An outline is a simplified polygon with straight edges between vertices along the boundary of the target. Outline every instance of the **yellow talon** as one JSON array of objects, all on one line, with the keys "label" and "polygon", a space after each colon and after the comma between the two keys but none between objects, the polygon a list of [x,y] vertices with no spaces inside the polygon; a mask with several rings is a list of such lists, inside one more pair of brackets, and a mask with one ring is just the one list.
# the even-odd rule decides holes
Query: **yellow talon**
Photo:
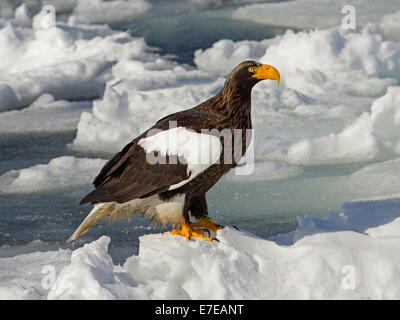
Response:
[{"label": "yellow talon", "polygon": [[179,235],[183,236],[188,240],[193,237],[196,238],[202,238],[208,241],[213,241],[213,239],[204,235],[204,231],[202,230],[195,230],[191,227],[193,226],[185,221],[181,223],[177,226],[177,227],[170,231],[170,234],[175,235]]},{"label": "yellow talon", "polygon": [[199,219],[198,222],[191,224],[192,227],[202,227],[207,228],[212,231],[216,233],[218,230],[224,228],[224,226],[219,225],[215,223],[208,217],[203,217]]}]

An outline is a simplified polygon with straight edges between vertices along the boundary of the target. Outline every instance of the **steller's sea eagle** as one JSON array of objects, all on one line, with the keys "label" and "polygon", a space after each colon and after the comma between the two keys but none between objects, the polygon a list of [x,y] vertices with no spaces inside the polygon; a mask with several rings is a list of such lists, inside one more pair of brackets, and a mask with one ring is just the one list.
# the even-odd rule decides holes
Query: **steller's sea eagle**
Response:
[{"label": "steller's sea eagle", "polygon": [[[221,91],[214,96],[193,108],[172,114],[159,120],[154,126],[137,137],[106,163],[93,183],[95,188],[79,204],[90,203],[94,204],[94,208],[68,240],[74,240],[89,229],[97,222],[103,219],[112,222],[128,218],[139,212],[157,222],[165,223],[170,222],[174,227],[171,233],[175,235],[181,235],[188,239],[195,237],[213,240],[204,233],[203,227],[216,232],[221,226],[211,221],[208,217],[206,193],[228,170],[236,166],[241,157],[246,151],[249,144],[246,133],[252,127],[251,118],[251,91],[255,84],[264,79],[280,80],[279,72],[272,66],[253,61],[246,61],[241,63],[228,75]],[[240,140],[239,150],[234,150],[235,144],[231,140]],[[234,138],[238,131],[241,138]],[[191,217],[195,218],[197,222],[190,222]],[[240,157],[232,156],[239,151]]]}]

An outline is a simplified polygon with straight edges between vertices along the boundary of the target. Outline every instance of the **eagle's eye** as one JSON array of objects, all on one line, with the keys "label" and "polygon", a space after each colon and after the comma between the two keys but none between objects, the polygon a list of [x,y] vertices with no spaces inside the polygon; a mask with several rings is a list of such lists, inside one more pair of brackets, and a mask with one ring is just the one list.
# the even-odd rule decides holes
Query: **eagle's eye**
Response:
[{"label": "eagle's eye", "polygon": [[249,67],[248,70],[251,74],[252,73],[255,71],[255,68],[253,67]]}]

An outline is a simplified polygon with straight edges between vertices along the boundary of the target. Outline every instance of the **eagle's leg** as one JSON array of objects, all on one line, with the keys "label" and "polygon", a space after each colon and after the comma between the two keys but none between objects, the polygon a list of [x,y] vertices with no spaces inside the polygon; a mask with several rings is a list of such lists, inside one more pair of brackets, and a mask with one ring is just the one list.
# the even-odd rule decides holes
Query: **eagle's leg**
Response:
[{"label": "eagle's leg", "polygon": [[223,228],[224,227],[220,225],[213,222],[208,216],[208,210],[207,205],[206,198],[205,194],[202,195],[191,199],[189,209],[192,217],[196,218],[197,222],[196,223],[192,223],[191,226],[196,228],[206,228],[216,233],[219,229]]},{"label": "eagle's leg", "polygon": [[185,221],[184,221],[177,225],[178,226],[169,232],[173,235],[179,235],[183,236],[188,240],[193,237],[196,238],[202,238],[209,241],[212,241],[213,239],[204,235],[204,231],[202,230],[195,230],[193,229],[191,224]]},{"label": "eagle's leg", "polygon": [[194,223],[191,224],[192,227],[202,227],[207,228],[216,233],[218,230],[224,228],[224,226],[217,224],[214,222],[208,217],[202,217],[198,219],[198,222]]}]

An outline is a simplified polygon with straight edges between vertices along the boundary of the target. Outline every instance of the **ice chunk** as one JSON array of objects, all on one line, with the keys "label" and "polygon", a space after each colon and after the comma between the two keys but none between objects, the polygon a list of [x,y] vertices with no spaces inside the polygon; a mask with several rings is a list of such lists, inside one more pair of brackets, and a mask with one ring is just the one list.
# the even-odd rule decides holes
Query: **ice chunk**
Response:
[{"label": "ice chunk", "polygon": [[399,57],[400,47],[399,43],[383,41],[381,36],[377,34],[371,29],[365,28],[357,32],[348,32],[340,28],[295,33],[291,31],[287,31],[278,43],[269,45],[265,54],[259,60],[274,66],[280,71],[282,80],[288,86],[308,95],[327,94],[334,91],[338,91],[352,95],[363,96],[377,96],[382,95],[390,84],[396,84],[399,77]]},{"label": "ice chunk", "polygon": [[400,111],[399,107],[400,91],[400,87],[389,87],[385,95],[375,100],[371,106],[370,112],[364,113],[350,124],[341,133],[334,133],[313,139],[304,139],[296,143],[286,150],[277,152],[277,158],[284,159],[290,163],[299,164],[333,163],[344,162],[361,162],[374,159],[381,153],[399,154],[400,138]]},{"label": "ice chunk", "polygon": [[26,4],[25,5],[24,3],[15,10],[15,20],[20,24],[26,27],[30,27],[32,24],[32,20],[29,14]]},{"label": "ice chunk", "polygon": [[342,8],[347,5],[351,5],[355,8],[356,18],[356,24],[361,25],[373,22],[380,22],[382,15],[391,13],[400,10],[400,3],[396,0],[388,0],[378,4],[373,0],[339,0],[335,1],[327,0],[296,0],[292,1],[285,1],[273,3],[254,4],[238,8],[233,14],[233,17],[237,19],[250,20],[258,23],[288,27],[307,28],[320,28],[340,25],[345,14],[342,13]]},{"label": "ice chunk", "polygon": [[55,101],[54,97],[49,94],[43,94],[28,107],[22,110],[17,110],[0,113],[0,132],[26,132],[61,131],[72,130],[76,129],[81,113],[91,109],[92,105],[92,101],[85,101],[73,102],[62,100]]},{"label": "ice chunk", "polygon": [[[38,251],[29,253],[18,254],[13,256],[0,258],[0,264],[1,268],[0,275],[0,300],[22,299],[25,300],[42,299],[46,297],[49,290],[54,283],[57,275],[64,266],[70,262],[71,250],[67,249],[54,250],[42,252]],[[25,246],[30,246],[34,249],[34,245],[28,244]],[[4,252],[1,247],[0,252]]]},{"label": "ice chunk", "polygon": [[227,39],[218,41],[219,42],[214,43],[212,47],[205,50],[199,49],[194,52],[194,61],[198,68],[207,72],[216,73],[222,75],[226,75],[240,63],[245,60],[259,60],[264,54],[266,49],[270,44],[278,42],[280,38],[276,37],[274,38],[261,41],[249,41],[247,40],[235,42]]},{"label": "ice chunk", "polygon": [[353,185],[360,190],[362,190],[373,187],[376,193],[388,194],[393,193],[395,189],[400,189],[399,183],[400,179],[400,157],[395,159],[381,162],[368,165],[357,171],[352,174],[349,178],[349,183]]},{"label": "ice chunk", "polygon": [[90,182],[97,174],[106,161],[101,159],[78,158],[69,156],[58,157],[53,159],[47,164],[40,164],[32,167],[19,170],[12,170],[1,175],[0,178],[0,191],[5,193],[22,192],[34,192],[48,190],[85,184],[89,184]]},{"label": "ice chunk", "polygon": [[[22,27],[11,20],[7,22],[0,22],[0,45],[2,49],[0,53],[0,111],[4,111],[24,107],[30,104],[43,93],[50,93],[57,99],[91,99],[99,96],[105,83],[108,79],[111,66],[120,56],[129,57],[141,54],[147,49],[142,39],[133,38],[125,33],[112,31],[108,28],[103,26],[96,27],[84,25],[69,25],[60,23],[49,29],[38,28],[34,29]],[[37,15],[33,21],[41,18]]]}]

